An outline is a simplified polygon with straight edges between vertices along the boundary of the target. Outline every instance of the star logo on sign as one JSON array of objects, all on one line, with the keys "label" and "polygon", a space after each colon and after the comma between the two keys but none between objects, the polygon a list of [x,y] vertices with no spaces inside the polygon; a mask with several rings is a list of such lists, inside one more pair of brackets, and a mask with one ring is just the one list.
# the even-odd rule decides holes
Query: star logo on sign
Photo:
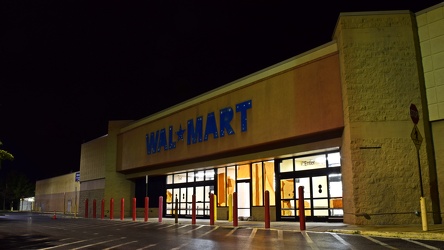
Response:
[{"label": "star logo on sign", "polygon": [[183,136],[185,131],[185,129],[182,129],[181,124],[179,128],[179,129],[176,133],[178,138],[177,141],[182,141],[184,140]]}]

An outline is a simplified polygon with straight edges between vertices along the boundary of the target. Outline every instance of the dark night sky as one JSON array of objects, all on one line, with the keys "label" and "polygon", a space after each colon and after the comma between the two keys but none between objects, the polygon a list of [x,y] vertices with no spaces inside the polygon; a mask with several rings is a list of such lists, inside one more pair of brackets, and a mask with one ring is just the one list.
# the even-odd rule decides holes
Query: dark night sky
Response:
[{"label": "dark night sky", "polygon": [[33,181],[57,176],[79,170],[81,144],[106,134],[108,120],[129,119],[137,120],[274,64],[331,41],[331,37],[340,12],[391,10],[409,10],[416,12],[441,2],[420,0],[356,1],[303,1],[239,1],[235,4],[215,4],[208,1],[179,1],[175,3],[168,1],[32,1],[2,0],[0,6],[0,139],[3,143],[2,149],[9,151],[16,157],[13,162],[4,162],[0,174],[15,169],[24,173]]}]

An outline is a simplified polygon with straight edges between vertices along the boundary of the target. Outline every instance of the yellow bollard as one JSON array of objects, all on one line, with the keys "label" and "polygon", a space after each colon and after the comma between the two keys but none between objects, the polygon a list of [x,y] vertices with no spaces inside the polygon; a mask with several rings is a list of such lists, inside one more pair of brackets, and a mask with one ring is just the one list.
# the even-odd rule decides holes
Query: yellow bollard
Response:
[{"label": "yellow bollard", "polygon": [[214,196],[214,203],[213,201],[214,209],[214,221],[217,221],[217,197],[214,193],[213,198]]},{"label": "yellow bollard", "polygon": [[229,194],[228,199],[228,209],[229,213],[228,217],[228,221],[231,222],[233,221],[233,214],[232,199],[232,194]]},{"label": "yellow bollard", "polygon": [[421,211],[422,227],[423,231],[428,231],[427,214],[426,208],[426,204],[425,197],[420,197],[420,205]]}]

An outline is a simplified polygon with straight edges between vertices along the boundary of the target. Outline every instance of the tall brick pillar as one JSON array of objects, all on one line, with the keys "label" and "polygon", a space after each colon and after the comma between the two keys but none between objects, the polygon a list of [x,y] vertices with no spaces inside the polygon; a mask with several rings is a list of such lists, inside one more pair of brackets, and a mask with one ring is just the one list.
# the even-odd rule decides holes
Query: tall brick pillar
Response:
[{"label": "tall brick pillar", "polygon": [[129,202],[134,195],[135,184],[131,181],[126,179],[125,175],[120,173],[116,172],[117,163],[118,145],[118,135],[121,127],[126,125],[132,121],[110,121],[108,127],[108,135],[106,153],[105,176],[105,202],[108,206],[105,210],[109,209],[109,203],[110,199],[114,198],[115,202],[114,211],[115,216],[120,214],[120,202],[121,198],[125,198],[125,217],[130,216],[130,202]]},{"label": "tall brick pillar", "polygon": [[[416,104],[422,117],[418,126],[424,138],[420,151],[423,185],[429,213],[438,212],[436,193],[430,180],[436,179],[436,169],[430,157],[433,153],[427,115],[423,101],[425,97],[423,79],[418,43],[414,16],[409,11],[398,11],[394,12],[342,13],[339,18],[333,39],[337,41],[340,59],[344,117],[344,129],[342,151],[342,162],[344,197],[344,222],[351,224],[404,224],[421,223],[420,218],[413,213],[419,209],[420,187],[416,149],[410,137],[413,125],[409,115],[409,107],[411,103]],[[438,221],[430,214],[428,218],[430,223]]]}]

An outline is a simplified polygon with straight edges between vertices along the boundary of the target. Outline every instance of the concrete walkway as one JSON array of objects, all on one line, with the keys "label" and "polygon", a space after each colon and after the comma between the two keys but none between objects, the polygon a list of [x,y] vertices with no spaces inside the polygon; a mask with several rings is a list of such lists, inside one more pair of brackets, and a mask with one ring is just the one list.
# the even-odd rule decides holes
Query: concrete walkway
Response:
[{"label": "concrete walkway", "polygon": [[[350,225],[338,222],[306,222],[306,232],[325,232],[349,234],[355,234],[380,237],[402,238],[420,240],[440,240],[444,241],[444,224],[436,224],[428,225],[428,231],[423,231],[421,224],[401,225],[368,225],[364,226],[356,225]],[[270,222],[270,226],[269,230],[280,230],[301,231],[299,222]],[[265,222],[261,221],[238,221],[238,227],[253,228],[258,228],[265,229]],[[225,220],[215,221],[214,226],[229,227],[233,227],[234,229],[233,223]],[[177,224],[183,225],[188,224],[192,224],[192,220],[189,218],[178,218]],[[209,219],[196,219],[196,225],[207,225],[211,226]],[[161,223],[176,224],[176,218],[163,218]],[[60,213],[59,217],[64,218],[76,218],[80,219],[84,217],[75,217],[71,215],[61,215]],[[158,223],[158,217],[154,218],[149,218],[148,222],[154,223]],[[143,218],[137,218],[135,223],[142,223],[144,222]],[[113,221],[120,221],[120,217],[115,216]],[[126,217],[123,221],[132,221],[132,218]],[[105,218],[104,220],[109,220],[109,218]]]},{"label": "concrete walkway", "polygon": [[[349,234],[356,234],[379,237],[386,237],[403,238],[421,240],[444,240],[444,224],[432,225],[428,225],[428,231],[423,231],[421,224],[403,225],[378,225],[364,226],[350,225],[342,223],[334,222],[329,223],[325,222],[306,222],[306,232],[327,232]],[[301,231],[299,222],[270,222],[270,230],[286,230]],[[258,221],[238,221],[238,227],[259,228],[265,229],[265,223]],[[226,221],[215,221],[214,226],[233,227],[233,223]],[[191,219],[178,218],[178,224],[191,224]],[[197,219],[196,222],[197,225],[210,225],[210,221]],[[161,223],[175,223],[175,219],[167,218],[163,218]],[[150,218],[149,222],[155,222],[156,220]]]}]

